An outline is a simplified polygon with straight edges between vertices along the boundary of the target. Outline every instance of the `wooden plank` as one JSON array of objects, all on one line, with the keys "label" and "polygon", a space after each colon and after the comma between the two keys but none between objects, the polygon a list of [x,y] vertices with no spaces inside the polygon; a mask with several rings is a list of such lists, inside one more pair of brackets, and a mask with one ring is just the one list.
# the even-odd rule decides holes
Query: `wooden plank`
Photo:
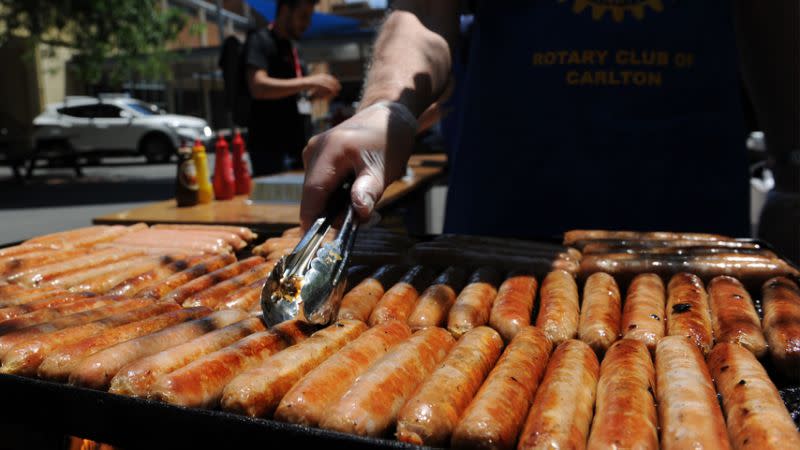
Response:
[{"label": "wooden plank", "polygon": [[[217,201],[207,204],[178,208],[174,199],[150,204],[141,207],[93,218],[93,224],[130,224],[139,222],[154,223],[182,223],[219,224],[247,226],[263,230],[272,230],[279,231],[299,224],[299,205],[279,203],[253,203],[245,195],[226,201]],[[442,153],[432,155],[414,155],[408,163],[413,175],[408,179],[398,180],[390,185],[377,205],[377,209],[384,209],[413,192],[424,187],[430,182],[443,174],[446,157]]]}]

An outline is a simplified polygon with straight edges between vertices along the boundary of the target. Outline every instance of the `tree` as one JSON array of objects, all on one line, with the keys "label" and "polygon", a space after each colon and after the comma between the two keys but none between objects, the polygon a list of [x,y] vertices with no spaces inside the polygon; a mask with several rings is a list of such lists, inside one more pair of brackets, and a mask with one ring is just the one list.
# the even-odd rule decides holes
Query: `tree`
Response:
[{"label": "tree", "polygon": [[[169,55],[166,44],[173,40],[184,26],[185,18],[180,10],[168,7],[159,0],[0,0],[0,46],[13,36],[28,40],[32,49],[39,43],[76,50],[77,54],[74,60],[78,78],[89,83],[98,83],[105,75],[110,83],[118,83],[135,73],[146,78],[157,78],[167,74]],[[113,58],[113,64],[105,64],[109,58]]]}]

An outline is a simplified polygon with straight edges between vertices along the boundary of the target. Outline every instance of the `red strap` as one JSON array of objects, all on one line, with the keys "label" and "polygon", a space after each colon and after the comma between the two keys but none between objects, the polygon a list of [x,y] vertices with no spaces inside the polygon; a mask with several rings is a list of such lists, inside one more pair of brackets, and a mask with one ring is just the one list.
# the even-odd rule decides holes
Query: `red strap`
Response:
[{"label": "red strap", "polygon": [[293,55],[294,67],[297,79],[298,78],[302,78],[303,75],[297,50],[292,44],[292,51]]}]

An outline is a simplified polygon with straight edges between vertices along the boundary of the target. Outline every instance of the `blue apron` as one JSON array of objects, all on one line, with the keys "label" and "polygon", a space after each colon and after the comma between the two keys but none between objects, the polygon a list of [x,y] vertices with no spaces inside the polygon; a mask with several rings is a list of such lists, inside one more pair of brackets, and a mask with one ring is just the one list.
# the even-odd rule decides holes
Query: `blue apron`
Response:
[{"label": "blue apron", "polygon": [[458,233],[526,237],[548,237],[573,228],[650,229],[717,232],[741,236],[749,235],[749,182],[736,53],[730,3],[725,0],[531,0],[525,1],[480,1],[468,64],[459,136],[452,156],[445,231]]}]

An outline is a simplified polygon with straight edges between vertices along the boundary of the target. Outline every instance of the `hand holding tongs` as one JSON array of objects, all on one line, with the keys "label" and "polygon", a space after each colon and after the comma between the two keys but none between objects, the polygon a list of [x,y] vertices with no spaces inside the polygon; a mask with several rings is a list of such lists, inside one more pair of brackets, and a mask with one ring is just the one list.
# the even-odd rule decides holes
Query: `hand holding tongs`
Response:
[{"label": "hand holding tongs", "polygon": [[[298,319],[317,324],[328,324],[340,303],[345,285],[346,274],[345,272],[358,227],[355,211],[350,203],[350,189],[352,182],[343,184],[342,191],[335,195],[326,216],[317,219],[291,253],[279,260],[267,279],[261,295],[261,305],[266,323],[270,327],[290,319]],[[343,201],[348,205],[340,231],[334,240],[323,244],[326,234],[332,229],[333,223],[341,209]]]}]

